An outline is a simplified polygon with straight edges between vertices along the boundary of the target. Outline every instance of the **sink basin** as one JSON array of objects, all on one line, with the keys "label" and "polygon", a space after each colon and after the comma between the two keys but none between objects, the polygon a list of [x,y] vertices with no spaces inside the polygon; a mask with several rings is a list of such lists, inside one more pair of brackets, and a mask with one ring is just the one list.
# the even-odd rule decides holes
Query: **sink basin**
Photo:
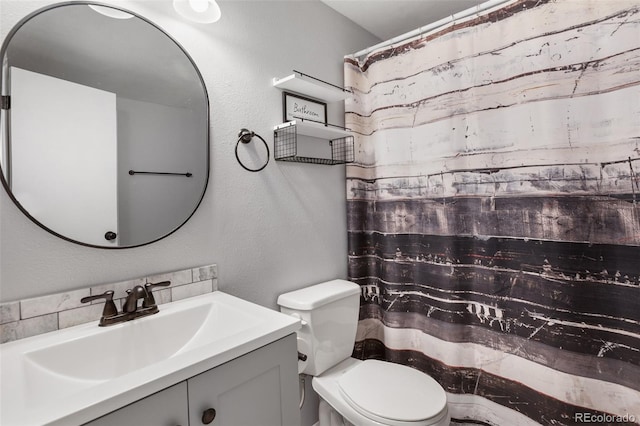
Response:
[{"label": "sink basin", "polygon": [[62,342],[25,353],[26,368],[37,367],[49,373],[76,380],[102,381],[114,378],[169,358],[186,349],[204,345],[247,329],[259,323],[260,318],[219,303],[206,303],[183,309],[169,309],[162,315],[151,316],[109,327],[102,328],[81,338],[70,339]]},{"label": "sink basin", "polygon": [[296,331],[300,327],[297,319],[220,292],[209,294],[162,305],[158,314],[107,327],[98,327],[96,322],[0,345],[0,424],[65,424],[85,422],[263,346]]}]

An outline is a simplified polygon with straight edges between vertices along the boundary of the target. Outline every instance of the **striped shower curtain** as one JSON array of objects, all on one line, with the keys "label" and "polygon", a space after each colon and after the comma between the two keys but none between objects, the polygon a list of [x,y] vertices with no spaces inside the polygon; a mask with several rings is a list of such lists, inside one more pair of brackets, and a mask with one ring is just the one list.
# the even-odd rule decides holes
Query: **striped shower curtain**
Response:
[{"label": "striped shower curtain", "polygon": [[453,424],[508,425],[640,424],[640,2],[633,0],[512,0],[362,57],[345,58],[345,84],[354,94],[346,103],[346,126],[355,132],[356,162],[347,167],[349,278],[362,286],[362,297],[355,357],[384,359],[414,367],[434,377],[447,391]]}]

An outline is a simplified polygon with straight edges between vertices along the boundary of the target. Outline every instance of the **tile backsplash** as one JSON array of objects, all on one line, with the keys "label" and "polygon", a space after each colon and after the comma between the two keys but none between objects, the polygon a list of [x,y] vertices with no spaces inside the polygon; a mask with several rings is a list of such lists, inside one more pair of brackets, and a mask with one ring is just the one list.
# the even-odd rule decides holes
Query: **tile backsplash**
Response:
[{"label": "tile backsplash", "polygon": [[138,285],[163,281],[171,281],[170,287],[154,290],[153,294],[157,303],[162,304],[215,291],[218,289],[216,264],[149,276],[127,281],[98,285],[93,287],[0,304],[0,344],[85,323],[99,320],[104,304],[104,300],[97,300],[87,304],[80,303],[80,299],[86,296],[102,294],[106,291],[113,290],[115,303],[120,311],[126,297],[126,290]]}]

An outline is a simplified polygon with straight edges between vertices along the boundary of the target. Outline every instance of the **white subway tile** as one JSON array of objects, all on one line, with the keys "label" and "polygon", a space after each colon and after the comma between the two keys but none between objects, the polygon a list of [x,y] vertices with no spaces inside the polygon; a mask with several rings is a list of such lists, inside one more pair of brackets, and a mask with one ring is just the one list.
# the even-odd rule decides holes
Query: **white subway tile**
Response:
[{"label": "white subway tile", "polygon": [[59,312],[63,310],[76,308],[82,306],[80,299],[90,295],[90,288],[68,292],[49,295],[35,298],[27,299],[20,301],[21,314],[21,318],[25,319],[52,313]]},{"label": "white subway tile", "polygon": [[0,343],[4,343],[57,330],[58,328],[58,314],[56,313],[40,316],[0,325]]},{"label": "white subway tile", "polygon": [[104,304],[104,300],[98,300],[86,305],[79,302],[83,297],[102,294],[106,291],[110,290],[114,291],[114,302],[120,312],[126,296],[126,290],[138,285],[143,285],[148,282],[154,283],[170,280],[172,285],[168,288],[159,288],[154,291],[154,297],[157,304],[163,304],[211,292],[218,289],[218,276],[217,265],[213,264],[200,267],[155,275],[143,278],[120,282],[100,285],[89,288],[0,304],[0,343],[19,339],[55,330],[97,320],[101,317]]},{"label": "white subway tile", "polygon": [[172,289],[172,300],[175,301],[204,294],[209,293],[213,291],[213,285],[212,280],[206,280],[204,281],[198,282],[173,288]]},{"label": "white subway tile", "polygon": [[192,274],[191,269],[187,269],[169,273],[159,274],[147,277],[146,280],[147,283],[156,283],[164,281],[171,281],[171,286],[173,287],[181,285],[188,284],[192,282]]},{"label": "white subway tile", "polygon": [[171,292],[170,288],[163,288],[165,289],[161,289],[155,290],[153,292],[154,298],[156,302],[157,305],[168,303],[172,301]]},{"label": "white subway tile", "polygon": [[212,279],[217,279],[217,265],[216,264],[195,268],[192,269],[193,278],[193,282],[197,282]]},{"label": "white subway tile", "polygon": [[94,305],[90,304],[79,308],[63,311],[59,313],[59,328],[62,329],[85,323],[99,320],[102,314],[103,309],[103,305]]},{"label": "white subway tile", "polygon": [[17,321],[20,319],[20,312],[19,301],[12,302],[8,302],[0,304],[0,324]]}]

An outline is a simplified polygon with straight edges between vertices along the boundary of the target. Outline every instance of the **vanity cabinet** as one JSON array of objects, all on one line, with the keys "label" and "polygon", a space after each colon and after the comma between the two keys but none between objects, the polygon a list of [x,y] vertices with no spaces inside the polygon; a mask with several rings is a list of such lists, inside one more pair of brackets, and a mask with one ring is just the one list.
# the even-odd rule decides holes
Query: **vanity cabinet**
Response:
[{"label": "vanity cabinet", "polygon": [[163,390],[90,422],[85,424],[85,426],[124,426],[128,425],[149,426],[189,426],[187,398],[187,382],[184,381],[173,386]]},{"label": "vanity cabinet", "polygon": [[189,416],[192,426],[201,425],[204,412],[213,408],[217,414],[211,424],[218,426],[249,426],[300,425],[298,402],[297,343],[294,334],[192,378],[188,380],[189,404]]},{"label": "vanity cabinet", "polygon": [[186,380],[86,424],[85,426],[121,426],[125,425],[150,426],[199,426],[205,424],[216,426],[296,426],[300,424],[297,364],[297,349],[295,333]]}]

